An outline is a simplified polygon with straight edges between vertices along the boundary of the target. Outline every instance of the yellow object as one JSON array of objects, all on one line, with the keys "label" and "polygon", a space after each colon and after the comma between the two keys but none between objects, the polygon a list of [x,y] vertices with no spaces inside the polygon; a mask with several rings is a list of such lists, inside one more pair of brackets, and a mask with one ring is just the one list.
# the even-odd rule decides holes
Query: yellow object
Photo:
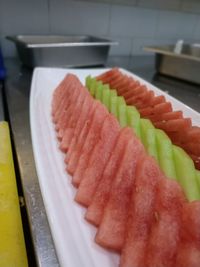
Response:
[{"label": "yellow object", "polygon": [[13,162],[11,146],[10,138],[9,129],[7,122],[0,122],[0,267],[27,267],[28,265],[25,244],[22,225],[18,196]]}]

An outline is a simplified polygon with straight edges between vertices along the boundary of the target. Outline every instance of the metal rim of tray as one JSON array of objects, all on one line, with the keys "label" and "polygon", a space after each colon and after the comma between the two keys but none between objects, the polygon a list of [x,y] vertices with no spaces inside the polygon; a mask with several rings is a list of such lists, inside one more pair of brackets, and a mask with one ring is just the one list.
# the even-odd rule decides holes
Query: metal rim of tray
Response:
[{"label": "metal rim of tray", "polygon": [[144,50],[149,52],[153,52],[155,53],[167,55],[175,57],[182,58],[190,60],[194,60],[200,62],[200,58],[190,55],[184,54],[179,54],[169,51],[168,51],[165,49],[160,47],[148,46],[149,47],[144,47]]},{"label": "metal rim of tray", "polygon": [[[101,38],[95,36],[85,35],[85,37],[90,37],[95,38],[100,41],[88,42],[68,42],[70,43],[65,42],[53,43],[38,43],[34,44],[26,43],[25,41],[21,40],[20,41],[20,37],[26,36],[27,37],[44,37],[41,35],[19,35],[17,36],[6,36],[7,39],[16,43],[24,46],[27,48],[42,48],[61,47],[66,47],[85,46],[101,46],[114,45],[118,45],[118,42],[116,41],[111,41],[107,39]],[[46,35],[45,37],[51,36],[52,37],[67,37],[67,35]],[[76,37],[79,35],[68,35],[71,37]]]}]

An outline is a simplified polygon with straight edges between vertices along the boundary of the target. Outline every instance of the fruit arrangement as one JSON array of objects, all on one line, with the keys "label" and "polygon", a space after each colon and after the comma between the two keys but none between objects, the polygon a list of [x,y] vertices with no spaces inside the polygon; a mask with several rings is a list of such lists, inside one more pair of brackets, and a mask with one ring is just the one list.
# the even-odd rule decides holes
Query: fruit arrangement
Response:
[{"label": "fruit arrangement", "polygon": [[107,108],[118,120],[121,126],[121,127],[128,126],[133,128],[136,134],[140,139],[144,145],[148,154],[154,157],[161,168],[167,177],[177,180],[181,185],[187,196],[189,200],[193,200],[200,199],[200,181],[199,179],[200,171],[196,170],[192,160],[183,149],[173,144],[170,139],[163,130],[157,129],[149,119],[145,119],[140,117],[139,111],[133,106],[127,105],[123,97],[121,96],[117,96],[115,90],[109,89],[109,86],[103,84],[95,78],[87,77],[86,81],[86,85],[90,92],[92,96],[101,101]]},{"label": "fruit arrangement", "polygon": [[[88,90],[84,87],[75,75],[68,74],[54,92],[52,102],[52,117],[60,144],[60,148],[65,154],[65,161],[67,165],[67,170],[72,176],[72,183],[78,189],[74,200],[88,208],[85,215],[85,219],[97,227],[96,242],[103,247],[117,251],[121,254],[120,267],[168,267],[175,266],[179,267],[188,266],[195,267],[200,266],[200,200],[200,190],[198,186],[199,173],[194,167],[193,162],[183,150],[173,144],[164,132],[155,128],[149,120],[140,118],[140,113],[132,106],[128,106],[123,97],[118,96],[116,91],[89,76],[86,83]],[[162,159],[164,154],[166,160]]]},{"label": "fruit arrangement", "polygon": [[115,88],[119,96],[120,95],[123,96],[125,100],[128,105],[133,105],[137,108],[140,113],[141,117],[150,119],[154,126],[161,129],[165,131],[172,141],[175,144],[183,148],[190,156],[192,158],[197,169],[200,169],[200,127],[192,126],[191,119],[183,117],[182,111],[173,111],[171,103],[166,101],[165,97],[161,95],[155,96],[154,92],[147,87],[131,77],[129,77],[122,73],[116,68],[114,68],[109,71],[101,75],[96,79],[101,81],[105,84],[109,84],[110,88]]}]

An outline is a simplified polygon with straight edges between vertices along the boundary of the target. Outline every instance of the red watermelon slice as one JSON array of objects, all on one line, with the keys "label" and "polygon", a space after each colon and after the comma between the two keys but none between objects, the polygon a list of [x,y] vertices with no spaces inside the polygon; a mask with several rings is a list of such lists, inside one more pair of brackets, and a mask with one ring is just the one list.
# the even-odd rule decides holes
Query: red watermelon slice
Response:
[{"label": "red watermelon slice", "polygon": [[128,97],[129,93],[131,95],[135,93],[136,88],[140,86],[140,83],[139,82],[134,80],[130,78],[127,78],[127,83],[124,84],[124,86],[122,86],[116,89],[118,93],[118,95],[125,96],[123,97]]},{"label": "red watermelon slice", "polygon": [[165,121],[156,122],[154,123],[155,127],[156,127],[165,131],[168,133],[169,132],[170,132],[187,131],[191,126],[192,124],[191,119],[187,118],[182,118],[184,119],[176,119]]},{"label": "red watermelon slice", "polygon": [[133,189],[133,185],[135,178],[135,174],[137,165],[141,158],[144,154],[144,148],[140,141],[133,135],[132,138],[130,138],[117,173],[112,185],[108,202],[105,208],[101,223],[95,239],[97,243],[104,247],[120,251],[124,243],[126,226],[127,223],[128,213],[130,205],[130,201]]},{"label": "red watermelon slice", "polygon": [[137,94],[141,93],[142,89],[141,91],[141,86],[140,82],[136,81],[135,82],[133,81],[131,85],[131,90],[129,86],[128,90],[125,93],[123,90],[121,95],[126,99],[126,102],[129,98],[130,99],[136,95],[139,95]]},{"label": "red watermelon slice", "polygon": [[53,94],[52,103],[52,116],[54,117],[55,114],[60,105],[61,100],[62,100],[64,95],[69,93],[71,82],[73,82],[75,78],[76,79],[74,75],[70,74],[69,74],[65,76],[65,77],[57,87],[54,92]]},{"label": "red watermelon slice", "polygon": [[181,119],[183,118],[183,114],[182,111],[171,111],[173,112],[169,112],[161,114],[155,114],[148,116],[148,120],[149,119],[153,122],[165,121],[177,119]]},{"label": "red watermelon slice", "polygon": [[62,92],[61,96],[60,97],[60,101],[55,113],[54,118],[53,117],[54,122],[56,122],[64,110],[65,109],[69,106],[71,99],[73,96],[74,91],[78,88],[75,86],[79,83],[80,83],[77,78],[73,75],[68,76],[68,79],[66,79],[66,85]]},{"label": "red watermelon slice", "polygon": [[81,134],[84,127],[86,123],[88,118],[92,118],[91,117],[94,111],[94,107],[95,103],[92,97],[91,96],[87,96],[89,97],[86,97],[83,104],[81,113],[79,114],[79,118],[76,125],[74,130],[74,134],[71,141],[69,145],[68,153],[67,154],[66,161],[67,163],[71,155],[75,149],[77,143],[80,139]]},{"label": "red watermelon slice", "polygon": [[65,125],[64,129],[61,129],[61,133],[59,130],[59,136],[62,140],[64,136],[64,140],[61,141],[60,147],[62,151],[67,151],[74,133],[74,131],[79,119],[80,119],[80,115],[83,109],[85,98],[89,97],[88,92],[88,90],[86,94],[85,91],[81,93],[80,94],[81,97],[78,97],[77,101],[75,105],[73,113],[69,120],[67,125]]},{"label": "red watermelon slice", "polygon": [[181,238],[181,242],[178,249],[177,257],[176,262],[176,266],[185,267],[199,267],[200,265],[200,201],[192,201],[194,202],[187,203],[184,205],[182,213],[182,217]]},{"label": "red watermelon slice", "polygon": [[184,205],[186,201],[182,190],[178,183],[175,181],[164,178],[160,180],[158,190],[156,201],[155,212],[155,219],[153,224],[149,241],[148,246],[145,266],[150,267],[150,266],[159,267],[161,266],[166,267],[170,267],[175,266],[176,255],[178,250],[178,246],[180,241],[181,217],[183,205]]},{"label": "red watermelon slice", "polygon": [[131,202],[127,227],[127,232],[125,244],[122,251],[121,262],[120,266],[123,267],[132,266],[136,267],[145,266],[145,257],[152,224],[154,220],[155,204],[157,189],[159,181],[163,179],[163,175],[160,170],[157,164],[153,158],[147,156],[139,163],[136,174],[136,180],[135,180],[133,197]]},{"label": "red watermelon slice", "polygon": [[150,106],[152,101],[155,96],[154,97],[154,92],[150,90],[151,91],[147,91],[146,95],[142,98],[144,99],[141,99],[134,103],[134,106],[139,109],[144,108],[148,106]]},{"label": "red watermelon slice", "polygon": [[71,94],[70,101],[67,100],[68,97],[63,98],[63,100],[60,106],[60,108],[55,115],[56,130],[58,131],[60,128],[61,124],[65,122],[65,118],[67,118],[67,123],[73,111],[74,106],[76,99],[79,95],[79,90],[77,90],[77,87],[72,87],[72,91],[73,90]]},{"label": "red watermelon slice", "polygon": [[184,245],[182,244],[179,246],[178,253],[175,266],[180,267],[199,267],[200,265],[200,249],[195,246],[194,245],[190,243]]},{"label": "red watermelon slice", "polygon": [[103,122],[106,116],[109,114],[106,108],[98,101],[97,105],[92,121],[87,137],[84,141],[84,143],[80,152],[78,156],[79,156],[77,166],[76,164],[76,169],[74,173],[72,181],[74,185],[79,185],[83,177],[83,174],[85,170],[88,165],[90,156],[94,148],[100,137],[100,131],[103,125]]},{"label": "red watermelon slice", "polygon": [[83,174],[83,178],[82,179],[76,195],[75,200],[85,206],[89,206],[92,200],[93,196],[100,181],[106,164],[111,154],[117,138],[118,134],[119,134],[120,126],[116,118],[112,114],[108,114],[105,119],[100,133],[100,137],[98,142],[95,146],[93,150],[87,167]]},{"label": "red watermelon slice", "polygon": [[[93,117],[95,116],[95,112],[98,105],[98,103],[97,101],[93,101],[92,106],[91,104],[90,109],[87,118],[84,123],[82,128],[81,131],[77,137],[77,139],[74,139],[70,146],[69,150],[65,159],[65,162],[69,164],[67,166],[67,170],[70,174],[74,174],[74,173],[78,164],[79,157],[86,139],[87,139],[88,134],[91,127],[91,125],[93,121]],[[77,186],[75,183],[74,181],[74,185]],[[72,181],[73,183],[73,178]]]},{"label": "red watermelon slice", "polygon": [[90,222],[97,226],[100,224],[104,209],[109,198],[110,191],[111,187],[111,185],[115,177],[120,164],[121,164],[121,159],[123,158],[124,152],[130,138],[132,138],[133,133],[131,129],[127,127],[126,128],[122,128],[118,137],[116,144],[104,170],[102,177],[93,198],[92,202],[87,210],[85,218]]},{"label": "red watermelon slice", "polygon": [[118,68],[112,68],[112,69],[102,74],[95,78],[98,80],[104,81],[102,82],[104,83],[108,83],[110,77],[113,78],[118,77],[118,75],[122,75],[121,74]]},{"label": "red watermelon slice", "polygon": [[77,90],[77,98],[75,102],[74,103],[72,102],[67,112],[64,113],[61,120],[59,120],[56,126],[56,130],[58,131],[57,137],[58,135],[59,140],[62,140],[62,138],[66,129],[69,128],[71,128],[71,125],[73,121],[73,118],[76,114],[76,110],[80,105],[82,100],[83,100],[84,95],[83,93],[79,93],[79,95]]}]

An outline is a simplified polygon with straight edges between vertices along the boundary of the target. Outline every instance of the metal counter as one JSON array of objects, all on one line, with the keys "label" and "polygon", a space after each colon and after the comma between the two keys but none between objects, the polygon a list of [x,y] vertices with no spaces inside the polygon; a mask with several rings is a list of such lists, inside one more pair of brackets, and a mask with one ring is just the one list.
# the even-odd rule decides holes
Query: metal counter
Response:
[{"label": "metal counter", "polygon": [[[29,69],[21,67],[19,63],[15,60],[6,60],[5,64],[6,64],[8,74],[5,85],[5,90],[13,140],[17,157],[18,164],[28,215],[35,253],[37,263],[39,267],[54,267],[59,266],[45,210],[40,190],[34,162],[30,133],[29,118],[29,97],[32,71]],[[115,57],[109,58],[107,65],[124,67],[145,79],[151,82],[159,88],[169,92],[172,95],[194,109],[200,112],[200,88],[197,86],[192,84],[186,83],[155,74],[154,67],[154,61],[153,57]]]},{"label": "metal counter", "polygon": [[38,267],[57,267],[59,266],[49,226],[41,194],[35,167],[32,148],[30,132],[29,117],[29,96],[32,72],[31,70],[25,68],[21,68],[19,64],[14,60],[8,60],[5,62],[8,75],[5,84],[5,93],[7,101],[11,130],[16,153],[23,190],[32,237],[36,260]]}]

